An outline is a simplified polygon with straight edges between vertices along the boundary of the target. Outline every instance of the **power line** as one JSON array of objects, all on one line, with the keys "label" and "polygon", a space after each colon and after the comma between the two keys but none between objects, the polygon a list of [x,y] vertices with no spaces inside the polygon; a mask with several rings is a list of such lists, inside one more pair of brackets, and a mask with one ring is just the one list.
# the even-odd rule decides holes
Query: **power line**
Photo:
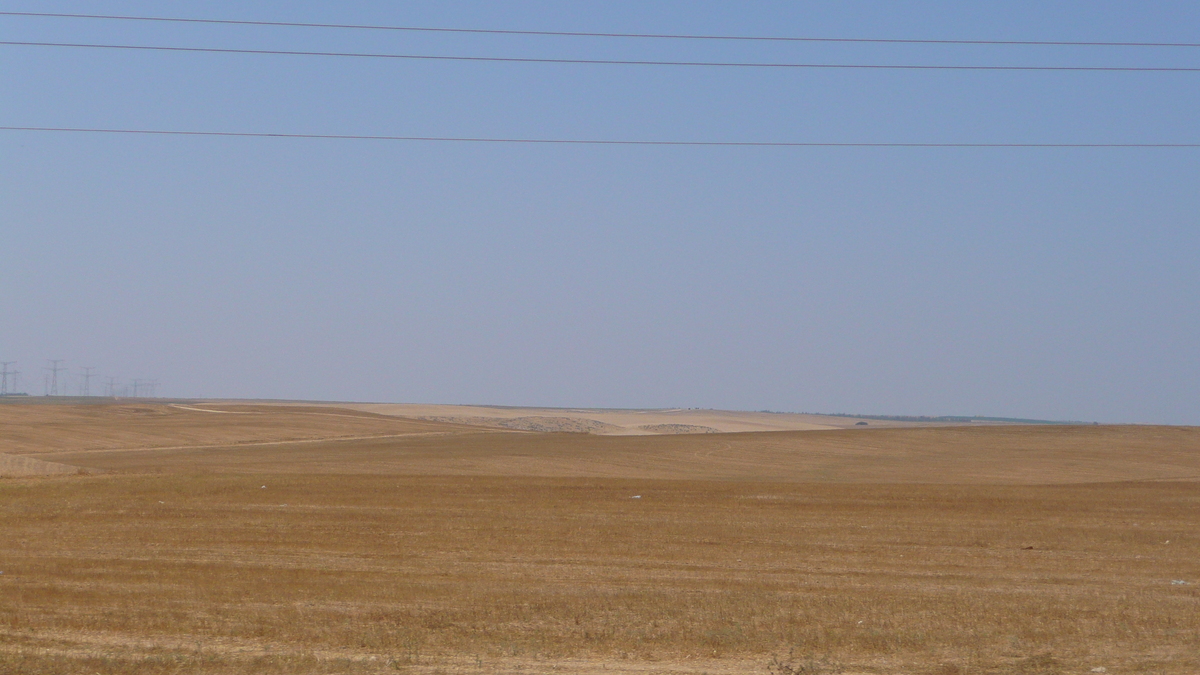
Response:
[{"label": "power line", "polygon": [[[7,362],[0,362],[0,396],[5,396],[15,392],[16,388],[16,375],[19,375],[18,371],[9,368],[17,363],[14,361]],[[11,391],[10,388],[10,375],[11,377]]]},{"label": "power line", "polygon": [[87,397],[91,395],[90,390],[90,380],[97,375],[94,374],[95,367],[80,367],[83,372],[80,393],[81,395]]},{"label": "power line", "polygon": [[134,379],[132,382],[132,394],[133,398],[155,398],[156,391],[160,384],[158,380],[142,379]]},{"label": "power line", "polygon": [[57,396],[59,392],[58,387],[58,374],[66,370],[66,368],[59,365],[64,361],[58,358],[57,360],[47,360],[51,365],[43,369],[50,372],[48,374],[49,378],[46,383],[46,396]]},{"label": "power line", "polygon": [[1200,43],[1096,41],[975,40],[903,39],[724,35],[558,31],[450,28],[383,25],[289,22],[140,16],[18,12],[4,11],[0,16],[87,19],[198,24],[339,29],[415,32],[529,36],[654,39],[686,40],[837,43],[945,45],[1055,46],[1086,47],[1145,47],[1198,48]]},{"label": "power line", "polygon": [[1102,149],[1200,148],[1200,143],[1028,143],[848,142],[703,141],[572,139],[545,139],[523,138],[372,135],[241,132],[61,127],[0,126],[0,131],[48,132],[173,136],[337,140],[455,143],[638,146],[808,148],[958,148]]},{"label": "power line", "polygon": [[331,57],[348,58],[534,64],[604,65],[782,69],[840,69],[907,70],[994,71],[1078,71],[1105,72],[1200,72],[1200,67],[1116,66],[1046,66],[968,65],[804,63],[772,62],[729,62],[552,58],[471,56],[287,50],[105,44],[14,41],[0,41],[0,45],[11,46],[144,51],[196,53]]}]

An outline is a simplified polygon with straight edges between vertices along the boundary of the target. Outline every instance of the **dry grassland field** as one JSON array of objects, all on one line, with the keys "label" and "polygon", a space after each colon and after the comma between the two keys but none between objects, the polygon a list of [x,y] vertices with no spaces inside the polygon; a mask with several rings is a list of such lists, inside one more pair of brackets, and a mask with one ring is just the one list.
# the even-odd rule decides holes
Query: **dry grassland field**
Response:
[{"label": "dry grassland field", "polygon": [[487,428],[337,407],[139,403],[104,405],[0,405],[0,496],[0,673],[45,674],[553,673],[900,674],[1200,673],[1200,428],[1086,426],[950,426],[647,435],[546,433]]}]

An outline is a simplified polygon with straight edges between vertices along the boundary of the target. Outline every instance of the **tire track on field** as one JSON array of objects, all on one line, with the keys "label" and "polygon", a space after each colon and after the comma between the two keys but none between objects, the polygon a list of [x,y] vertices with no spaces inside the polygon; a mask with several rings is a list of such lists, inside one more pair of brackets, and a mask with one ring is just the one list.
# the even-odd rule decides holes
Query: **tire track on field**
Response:
[{"label": "tire track on field", "polygon": [[104,448],[53,453],[37,453],[37,458],[71,456],[83,454],[141,452],[151,452],[185,450],[223,449],[268,446],[279,446],[366,440],[383,440],[397,438],[448,436],[484,432],[462,431],[439,431],[437,432],[412,432],[396,434],[325,437],[287,440],[256,441],[192,445],[127,447],[123,448]]}]

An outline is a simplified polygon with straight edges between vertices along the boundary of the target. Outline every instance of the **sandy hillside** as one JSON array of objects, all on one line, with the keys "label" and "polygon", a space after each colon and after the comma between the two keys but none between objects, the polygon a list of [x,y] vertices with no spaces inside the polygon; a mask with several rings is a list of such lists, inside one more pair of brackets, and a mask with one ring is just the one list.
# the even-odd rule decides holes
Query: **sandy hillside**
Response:
[{"label": "sandy hillside", "polygon": [[1191,480],[1200,477],[1200,429],[1143,426],[987,425],[825,429],[712,433],[707,430],[749,424],[755,414],[726,413],[608,412],[608,421],[562,415],[530,415],[528,409],[507,410],[508,418],[490,418],[500,429],[453,423],[461,416],[399,417],[340,407],[194,404],[118,404],[110,405],[0,405],[0,451],[9,475],[63,471],[57,467],[18,461],[22,455],[75,468],[124,471],[189,471],[634,478],[884,483],[1040,484],[1141,480]]},{"label": "sandy hillside", "polygon": [[424,419],[501,428],[541,431],[583,432],[601,435],[645,435],[772,431],[793,431],[867,427],[874,428],[892,428],[927,426],[932,423],[881,421],[822,415],[690,409],[638,410],[536,408],[410,404],[338,404],[349,409],[415,419]]}]

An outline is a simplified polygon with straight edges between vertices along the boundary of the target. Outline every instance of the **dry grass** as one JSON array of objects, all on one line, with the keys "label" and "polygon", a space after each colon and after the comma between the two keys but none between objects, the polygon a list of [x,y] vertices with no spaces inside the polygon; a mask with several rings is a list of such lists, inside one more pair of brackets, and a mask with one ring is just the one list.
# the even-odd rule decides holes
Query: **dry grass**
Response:
[{"label": "dry grass", "polygon": [[74,453],[74,459],[113,474],[0,481],[0,673],[602,673],[902,673],[951,675],[1075,673],[1196,673],[1200,664],[1200,484],[1183,481],[1085,483],[1093,476],[1185,477],[1196,474],[1196,431],[1152,428],[995,428],[615,438],[495,433],[204,449]]},{"label": "dry grass", "polygon": [[445,477],[272,475],[170,475],[79,478],[1,483],[0,631],[6,652],[36,655],[47,649],[63,672],[88,672],[87,658],[185,658],[232,672],[257,672],[268,656],[294,663],[341,660],[351,672],[381,672],[388,660],[444,668],[476,655],[485,663],[546,663],[574,659],[683,664],[699,660],[732,660],[765,673],[769,658],[797,647],[804,656],[859,668],[923,668],[955,663],[968,672],[997,672],[1045,652],[1072,669],[1103,663],[1113,672],[1196,672],[1200,665],[1200,595],[1193,584],[1200,582],[1200,542],[1195,535],[1200,497],[1195,485],[1168,483],[1042,487],[951,487]]}]

